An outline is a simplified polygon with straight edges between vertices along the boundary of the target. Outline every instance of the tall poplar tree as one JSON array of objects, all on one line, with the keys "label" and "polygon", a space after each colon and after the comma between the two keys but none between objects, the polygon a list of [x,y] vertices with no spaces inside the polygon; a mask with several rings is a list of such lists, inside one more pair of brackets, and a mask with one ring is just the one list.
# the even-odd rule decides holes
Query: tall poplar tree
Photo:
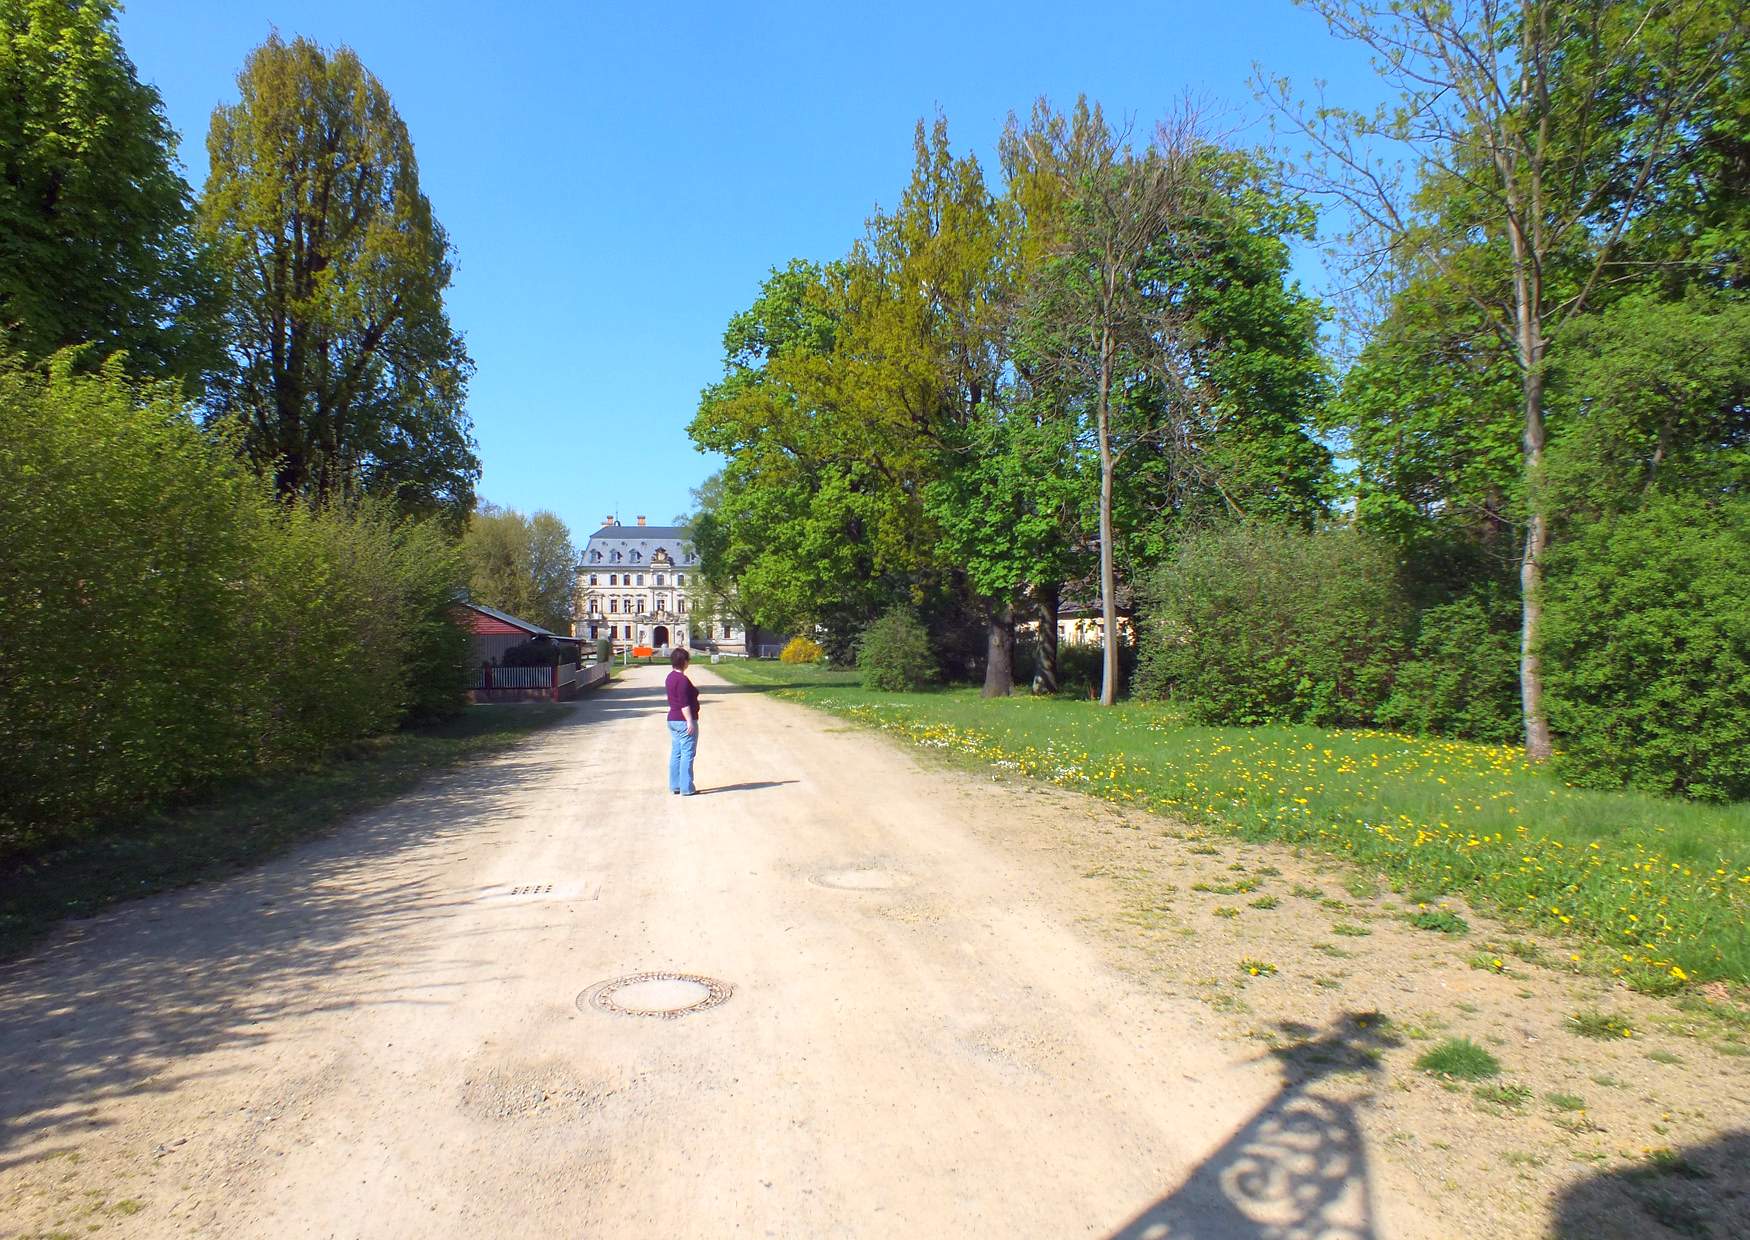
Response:
[{"label": "tall poplar tree", "polygon": [[250,54],[238,78],[239,101],[215,108],[208,141],[211,169],[200,211],[200,229],[218,250],[229,278],[228,342],[233,369],[211,395],[213,414],[238,426],[247,455],[284,496],[338,497],[360,491],[385,495],[411,513],[443,512],[458,521],[471,508],[479,467],[464,406],[472,362],[447,316],[443,296],[452,279],[451,246],[421,187],[411,139],[384,86],[348,47],[328,52],[302,37],[288,43],[275,35]]}]

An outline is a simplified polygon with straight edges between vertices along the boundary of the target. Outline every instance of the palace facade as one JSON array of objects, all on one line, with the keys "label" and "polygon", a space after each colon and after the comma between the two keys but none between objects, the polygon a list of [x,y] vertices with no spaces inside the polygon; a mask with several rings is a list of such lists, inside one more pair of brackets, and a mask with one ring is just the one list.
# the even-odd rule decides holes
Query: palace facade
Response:
[{"label": "palace facade", "polygon": [[648,525],[641,515],[633,526],[623,525],[613,516],[586,541],[577,572],[575,636],[595,639],[607,636],[618,650],[648,647],[660,653],[679,646],[727,654],[746,654],[746,635],[732,619],[698,612],[697,557],[682,527]]}]

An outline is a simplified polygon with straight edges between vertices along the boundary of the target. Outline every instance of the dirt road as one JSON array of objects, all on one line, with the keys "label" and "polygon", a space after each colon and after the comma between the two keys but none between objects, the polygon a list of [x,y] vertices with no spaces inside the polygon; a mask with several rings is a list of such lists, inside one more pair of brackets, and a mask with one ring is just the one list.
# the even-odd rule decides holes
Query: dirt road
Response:
[{"label": "dirt road", "polygon": [[[1212,1030],[1198,1004],[1162,996],[1112,968],[1035,828],[1050,804],[980,792],[878,739],[696,670],[705,695],[697,798],[667,795],[660,669],[639,669],[518,750],[450,776],[263,870],[217,886],[134,905],[70,931],[0,978],[0,1234],[339,1236],[1207,1237],[1440,1235],[1413,1194],[1383,1191],[1340,1100],[1284,1086],[1277,1062]],[[586,996],[594,984],[647,972],[696,974],[728,984],[716,990],[674,981]],[[719,1004],[669,1019],[611,1011],[724,998]],[[1012,828],[992,837],[993,806],[1012,814]]]}]

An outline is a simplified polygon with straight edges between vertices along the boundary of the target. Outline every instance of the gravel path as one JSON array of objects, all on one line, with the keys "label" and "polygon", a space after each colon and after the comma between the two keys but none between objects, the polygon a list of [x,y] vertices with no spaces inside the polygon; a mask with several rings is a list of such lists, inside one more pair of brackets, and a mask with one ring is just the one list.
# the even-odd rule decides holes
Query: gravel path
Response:
[{"label": "gravel path", "polygon": [[[697,798],[667,795],[660,668],[637,669],[521,748],[446,777],[273,865],[221,884],[137,904],[69,929],[0,979],[0,1234],[300,1236],[1046,1236],[1362,1237],[1442,1234],[1415,1186],[1386,1184],[1337,1097],[1285,1086],[1278,1062],[1216,1031],[1202,1006],[1115,971],[1088,923],[1097,913],[1047,853],[1058,802],[967,784],[877,738],[695,669],[705,697]],[[578,1000],[592,984],[643,973],[699,974],[734,988],[718,1005],[670,1019],[622,1014]],[[706,991],[674,980],[605,994],[609,1006],[691,1003]]]}]

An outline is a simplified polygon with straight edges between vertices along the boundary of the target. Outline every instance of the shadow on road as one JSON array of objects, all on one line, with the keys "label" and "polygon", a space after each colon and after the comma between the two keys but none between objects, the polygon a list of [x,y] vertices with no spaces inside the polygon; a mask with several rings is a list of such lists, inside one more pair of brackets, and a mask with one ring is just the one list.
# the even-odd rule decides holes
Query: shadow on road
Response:
[{"label": "shadow on road", "polygon": [[614,685],[579,701],[568,715],[523,744],[483,762],[435,775],[401,797],[262,868],[69,924],[39,949],[0,970],[0,1171],[94,1132],[88,1109],[109,1097],[176,1090],[193,1070],[215,1071],[205,1053],[261,1043],[271,1022],[364,1004],[440,1004],[448,988],[504,966],[498,958],[451,964],[389,966],[397,937],[415,940],[429,924],[476,898],[476,892],[458,892],[443,879],[453,861],[515,829],[526,788],[548,782],[568,767],[560,735],[623,715],[654,713],[665,699],[660,687]]},{"label": "shadow on road", "polygon": [[[1323,1240],[1375,1240],[1365,1146],[1353,1103],[1344,1099],[1358,1078],[1364,1089],[1378,1076],[1379,1050],[1399,1044],[1377,1012],[1341,1016],[1321,1035],[1312,1027],[1288,1022],[1277,1027],[1295,1041],[1270,1053],[1282,1063],[1283,1082],[1275,1095],[1234,1136],[1208,1156],[1182,1185],[1111,1234],[1110,1240],[1273,1240],[1289,1237],[1319,1237]],[[1352,1085],[1338,1089],[1330,1078],[1345,1075]]]},{"label": "shadow on road", "polygon": [[705,795],[766,789],[799,783],[798,779],[747,782],[696,789],[696,795]]},{"label": "shadow on road", "polygon": [[1739,1129],[1711,1141],[1661,1153],[1640,1165],[1596,1174],[1568,1188],[1557,1201],[1549,1234],[1561,1240],[1648,1240],[1659,1237],[1716,1237],[1720,1240],[1750,1236],[1750,1131]]}]

